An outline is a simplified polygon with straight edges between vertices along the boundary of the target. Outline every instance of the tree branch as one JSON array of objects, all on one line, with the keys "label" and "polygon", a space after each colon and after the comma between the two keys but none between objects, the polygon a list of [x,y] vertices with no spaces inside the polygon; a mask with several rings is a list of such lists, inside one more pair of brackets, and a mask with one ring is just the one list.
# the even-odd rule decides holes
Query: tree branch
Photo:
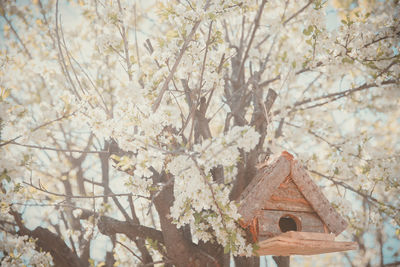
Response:
[{"label": "tree branch", "polygon": [[109,194],[98,195],[86,196],[70,195],[59,193],[49,191],[42,186],[39,180],[39,186],[36,186],[32,183],[23,182],[23,183],[32,187],[35,188],[35,189],[48,194],[60,197],[71,198],[89,199],[100,198],[109,197],[128,196],[132,196],[132,194],[130,193]]},{"label": "tree branch", "polygon": [[10,212],[14,217],[20,229],[17,234],[21,236],[27,235],[30,237],[37,239],[36,246],[40,249],[50,253],[56,266],[63,267],[75,266],[80,267],[88,266],[90,263],[82,263],[80,260],[73,252],[65,243],[61,237],[44,228],[39,226],[32,231],[25,227],[22,219],[20,214],[15,211],[11,209]]},{"label": "tree branch", "polygon": [[32,58],[32,56],[24,43],[17,32],[13,26],[11,22],[7,17],[5,13],[5,8],[3,4],[3,1],[0,1],[0,5],[1,7],[4,11],[3,17],[6,21],[12,31],[21,45],[22,45],[24,51],[28,56],[31,60]]},{"label": "tree branch", "polygon": [[152,107],[153,112],[155,112],[158,108],[160,104],[164,94],[168,87],[169,83],[173,77],[180,62],[191,40],[200,24],[200,20],[196,21],[191,31],[185,40],[173,66],[168,76],[164,82],[164,83],[159,94]]},{"label": "tree branch", "polygon": [[283,25],[285,25],[290,21],[297,16],[307,8],[313,1],[309,1],[306,5],[299,10],[286,20],[283,23]]},{"label": "tree branch", "polygon": [[86,150],[68,149],[62,149],[50,147],[33,145],[26,144],[22,144],[14,141],[9,142],[10,145],[16,145],[31,148],[42,150],[47,150],[59,152],[65,152],[76,153],[89,154],[108,153],[110,152],[106,151],[98,151]]},{"label": "tree branch", "polygon": [[144,239],[149,238],[157,241],[164,244],[164,240],[162,232],[153,228],[148,227],[128,222],[124,221],[120,221],[106,216],[100,216],[97,226],[98,226],[100,232],[105,235],[124,234],[133,241],[137,239],[137,237]]},{"label": "tree branch", "polygon": [[243,59],[242,59],[238,74],[238,78],[241,77],[241,74],[243,70],[245,62],[247,59],[250,48],[251,50],[252,43],[254,39],[256,32],[260,25],[260,21],[264,8],[265,3],[266,5],[266,0],[262,0],[262,1],[255,19],[254,24],[254,28],[245,52]]}]

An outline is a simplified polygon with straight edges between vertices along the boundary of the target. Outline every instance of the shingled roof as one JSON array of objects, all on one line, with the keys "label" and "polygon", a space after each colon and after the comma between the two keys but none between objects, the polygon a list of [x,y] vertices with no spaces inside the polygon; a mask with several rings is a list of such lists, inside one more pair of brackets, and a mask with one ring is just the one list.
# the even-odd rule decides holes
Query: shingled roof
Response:
[{"label": "shingled roof", "polygon": [[240,199],[240,205],[238,210],[245,224],[249,222],[258,215],[263,208],[266,201],[270,199],[273,193],[286,178],[290,176],[302,194],[331,232],[337,235],[346,229],[347,223],[333,207],[323,194],[319,187],[313,181],[300,163],[293,159],[293,156],[287,152],[283,152],[273,163],[259,170],[251,182],[242,193]]}]

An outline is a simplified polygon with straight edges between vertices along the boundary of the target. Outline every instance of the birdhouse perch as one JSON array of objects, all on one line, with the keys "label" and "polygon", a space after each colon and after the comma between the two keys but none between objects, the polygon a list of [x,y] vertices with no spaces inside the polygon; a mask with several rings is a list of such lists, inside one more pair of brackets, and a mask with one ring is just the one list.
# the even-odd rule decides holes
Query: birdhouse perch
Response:
[{"label": "birdhouse perch", "polygon": [[256,252],[260,255],[275,255],[279,256],[300,255],[310,255],[358,249],[357,242],[343,242],[335,241],[335,237],[345,230],[347,223],[331,205],[320,189],[312,180],[300,163],[293,159],[292,155],[285,151],[273,163],[258,170],[256,175],[240,196],[239,212],[242,216],[241,226],[249,228],[255,242],[259,242],[259,248]]}]

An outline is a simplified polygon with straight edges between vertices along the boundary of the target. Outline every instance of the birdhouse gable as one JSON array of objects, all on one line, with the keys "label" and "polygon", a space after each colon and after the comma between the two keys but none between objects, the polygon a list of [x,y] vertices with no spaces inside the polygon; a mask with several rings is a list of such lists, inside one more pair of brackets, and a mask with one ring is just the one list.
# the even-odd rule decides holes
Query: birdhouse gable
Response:
[{"label": "birdhouse gable", "polygon": [[331,205],[319,188],[312,180],[299,162],[293,160],[293,156],[284,151],[272,164],[258,170],[257,174],[241,195],[240,202],[239,211],[245,224],[247,224],[256,217],[260,219],[260,235],[269,236],[283,232],[279,224],[287,218],[287,221],[292,223],[297,221],[294,231],[317,232],[331,232],[338,235],[347,227],[347,223]]},{"label": "birdhouse gable", "polygon": [[296,212],[300,211],[305,212],[312,212],[314,211],[311,205],[300,191],[297,186],[294,182],[291,176],[288,176],[276,189],[272,194],[270,198],[264,203],[263,209],[268,210],[294,211]]}]

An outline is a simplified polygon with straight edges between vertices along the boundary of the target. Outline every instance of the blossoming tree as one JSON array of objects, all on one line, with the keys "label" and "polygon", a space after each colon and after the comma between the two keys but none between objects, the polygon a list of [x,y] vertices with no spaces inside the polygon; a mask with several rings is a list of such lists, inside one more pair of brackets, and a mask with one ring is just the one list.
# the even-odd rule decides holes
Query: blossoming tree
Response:
[{"label": "blossoming tree", "polygon": [[[328,1],[314,0],[284,1],[272,0],[170,1],[150,2],[113,0],[35,1],[0,1],[0,10],[3,32],[1,40],[0,157],[0,253],[2,266],[30,265],[35,266],[151,266],[158,263],[167,266],[230,266],[232,254],[236,266],[259,266],[260,258],[251,256],[256,249],[240,226],[236,200],[254,175],[257,167],[274,153],[287,150],[301,160],[335,206],[349,220],[348,236],[352,236],[360,245],[360,251],[328,259],[339,264],[351,263],[359,266],[390,263],[389,239],[399,237],[400,203],[399,159],[400,155],[399,58],[400,11],[397,1]],[[65,20],[67,7],[78,22]],[[366,243],[365,233],[369,234],[377,245],[371,246]]]}]

